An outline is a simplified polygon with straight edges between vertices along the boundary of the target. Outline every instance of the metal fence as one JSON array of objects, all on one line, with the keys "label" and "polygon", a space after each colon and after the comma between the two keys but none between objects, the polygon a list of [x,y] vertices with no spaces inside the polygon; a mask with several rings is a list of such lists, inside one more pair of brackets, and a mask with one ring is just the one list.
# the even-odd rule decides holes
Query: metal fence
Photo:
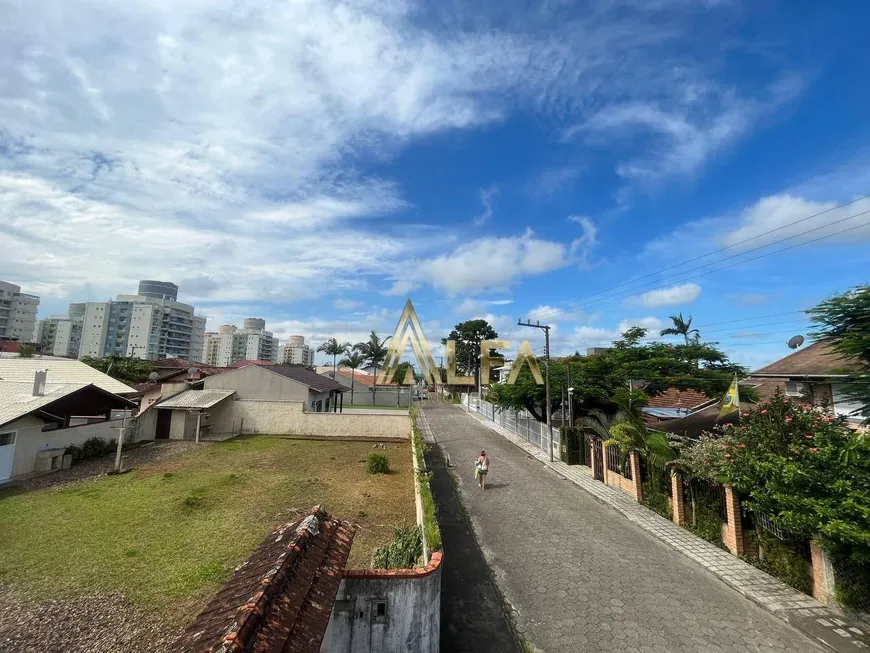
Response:
[{"label": "metal fence", "polygon": [[[469,397],[464,397],[466,406],[472,411],[477,412],[507,430],[546,451],[547,447],[547,426],[536,419],[527,411],[502,410],[485,400],[479,400],[473,395]],[[551,432],[555,456],[559,450],[559,434],[557,428],[553,427]]]}]

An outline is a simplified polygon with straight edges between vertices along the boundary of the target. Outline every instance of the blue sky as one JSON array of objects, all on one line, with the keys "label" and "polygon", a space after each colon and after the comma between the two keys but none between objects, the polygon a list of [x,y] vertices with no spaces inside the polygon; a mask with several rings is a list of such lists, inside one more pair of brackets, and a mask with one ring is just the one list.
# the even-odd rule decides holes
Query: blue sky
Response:
[{"label": "blue sky", "polygon": [[[738,360],[755,367],[786,354],[785,339],[806,330],[798,311],[867,279],[870,215],[846,219],[870,208],[867,199],[835,209],[870,192],[870,95],[865,2],[807,3],[727,0],[626,0],[426,3],[407,0],[306,1],[46,0],[24,3],[0,1],[0,277],[42,296],[41,315],[63,311],[69,301],[99,300],[134,291],[141,277],[178,282],[181,296],[209,318],[209,327],[260,315],[282,339],[299,332],[317,343],[330,336],[356,342],[370,329],[391,333],[406,298],[412,297],[431,342],[463,318],[486,317],[516,346],[526,336],[539,348],[539,332],[515,327],[518,315],[554,323],[553,348],[557,354],[608,342],[631,323],[660,329],[672,313],[683,312]],[[667,268],[727,246],[724,252],[662,272]],[[822,240],[778,254],[770,252],[823,236]],[[828,213],[793,226],[788,224],[827,209]],[[764,258],[716,270],[766,253]]]}]

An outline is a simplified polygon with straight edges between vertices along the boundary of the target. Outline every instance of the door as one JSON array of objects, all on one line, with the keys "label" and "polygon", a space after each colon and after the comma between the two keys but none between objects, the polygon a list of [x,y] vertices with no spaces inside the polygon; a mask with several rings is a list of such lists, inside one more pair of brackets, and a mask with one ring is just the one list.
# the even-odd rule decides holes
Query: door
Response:
[{"label": "door", "polygon": [[8,479],[11,475],[15,448],[16,432],[0,433],[0,481]]},{"label": "door", "polygon": [[173,410],[163,409],[156,409],[158,413],[157,416],[156,430],[155,439],[169,439],[172,411]]}]

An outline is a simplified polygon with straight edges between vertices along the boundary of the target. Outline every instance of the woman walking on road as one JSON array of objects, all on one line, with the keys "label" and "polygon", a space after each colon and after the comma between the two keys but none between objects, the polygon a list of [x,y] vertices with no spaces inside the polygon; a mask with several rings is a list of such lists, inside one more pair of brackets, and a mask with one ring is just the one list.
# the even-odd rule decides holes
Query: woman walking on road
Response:
[{"label": "woman walking on road", "polygon": [[485,450],[482,450],[475,464],[475,474],[479,485],[482,490],[485,489],[487,475],[488,473],[489,460]]}]

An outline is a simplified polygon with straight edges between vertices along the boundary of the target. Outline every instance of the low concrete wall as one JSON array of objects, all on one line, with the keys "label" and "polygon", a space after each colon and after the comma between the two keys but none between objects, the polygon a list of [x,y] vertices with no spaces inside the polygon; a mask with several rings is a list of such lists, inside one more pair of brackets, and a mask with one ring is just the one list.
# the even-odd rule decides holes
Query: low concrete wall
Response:
[{"label": "low concrete wall", "polygon": [[379,414],[374,415],[330,413],[314,413],[304,412],[302,402],[231,401],[218,404],[211,411],[211,422],[215,436],[240,432],[261,434],[348,438],[384,438],[408,440],[410,431],[410,417],[406,414],[387,415]]},{"label": "low concrete wall", "polygon": [[11,479],[37,470],[37,452],[48,449],[64,448],[73,445],[80,445],[90,438],[98,437],[108,441],[117,437],[119,432],[115,427],[121,426],[123,420],[115,420],[50,431],[42,432],[42,421],[37,419],[28,417],[4,428],[3,431],[16,429],[17,433]]},{"label": "low concrete wall", "polygon": [[434,553],[431,561],[425,568],[416,570],[369,570],[347,571],[339,589],[335,606],[320,651],[324,653],[379,653],[383,652],[422,653],[438,653],[440,641],[441,553]]}]

